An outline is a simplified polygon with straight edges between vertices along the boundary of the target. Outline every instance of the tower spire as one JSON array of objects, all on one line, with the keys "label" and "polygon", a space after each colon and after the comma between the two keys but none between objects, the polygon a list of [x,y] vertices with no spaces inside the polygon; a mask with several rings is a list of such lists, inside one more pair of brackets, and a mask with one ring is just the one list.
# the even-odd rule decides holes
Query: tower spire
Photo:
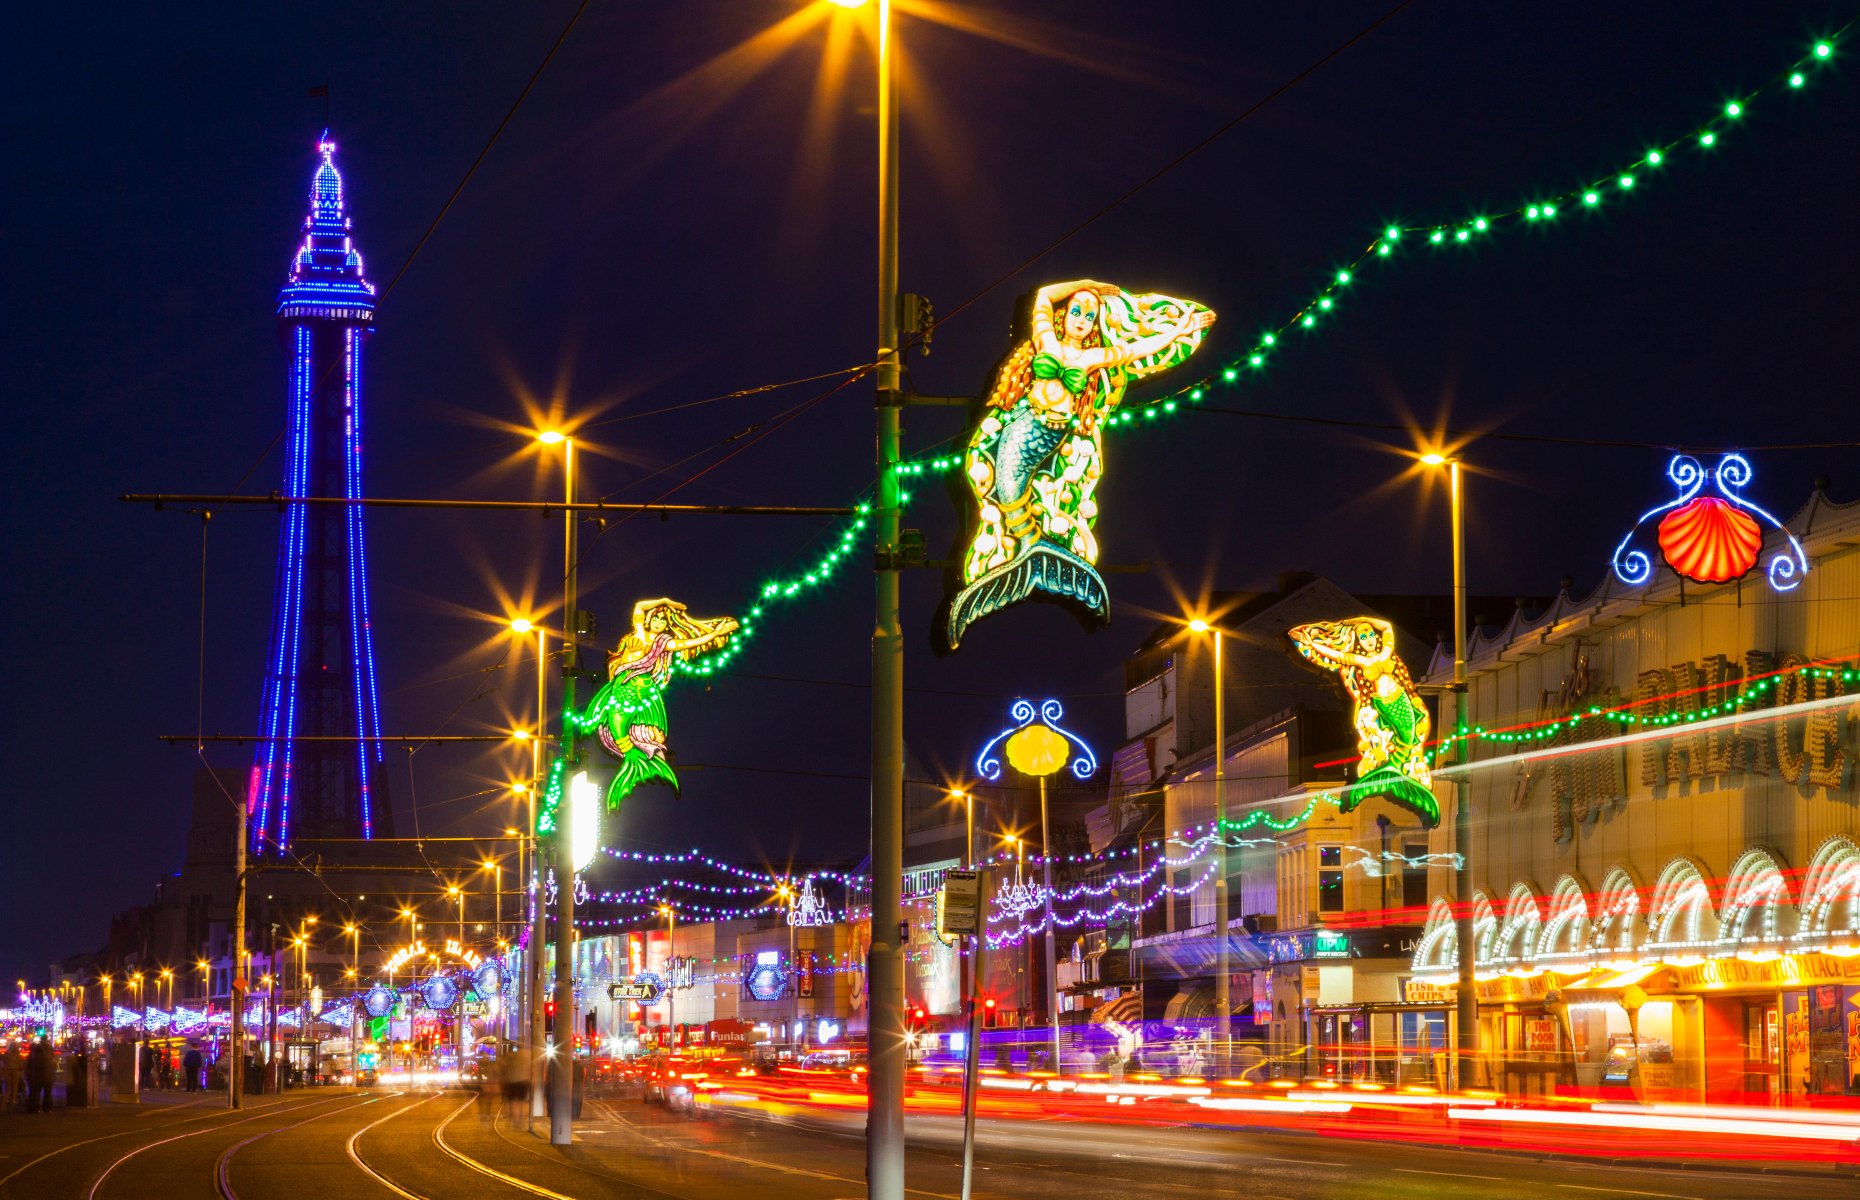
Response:
[{"label": "tower spire", "polygon": [[261,698],[260,727],[264,737],[251,769],[247,803],[258,853],[279,853],[297,835],[369,837],[392,829],[383,768],[365,536],[361,506],[313,506],[287,501],[310,496],[362,497],[363,343],[373,329],[375,294],[353,240],[335,144],[326,129],[317,144],[318,155],[299,243],[276,312],[291,351],[282,520],[271,638]]}]

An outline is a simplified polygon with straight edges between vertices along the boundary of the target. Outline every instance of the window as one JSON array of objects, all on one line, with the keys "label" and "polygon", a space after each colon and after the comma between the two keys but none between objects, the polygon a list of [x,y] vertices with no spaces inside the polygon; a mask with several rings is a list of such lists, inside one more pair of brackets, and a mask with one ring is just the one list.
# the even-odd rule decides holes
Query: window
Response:
[{"label": "window", "polygon": [[1338,913],[1344,911],[1344,875],[1342,846],[1319,846],[1318,851],[1317,909],[1321,913]]},{"label": "window", "polygon": [[1405,861],[1402,867],[1401,882],[1403,907],[1426,907],[1429,902],[1428,873],[1427,861],[1428,847],[1425,842],[1403,844],[1402,851]]}]

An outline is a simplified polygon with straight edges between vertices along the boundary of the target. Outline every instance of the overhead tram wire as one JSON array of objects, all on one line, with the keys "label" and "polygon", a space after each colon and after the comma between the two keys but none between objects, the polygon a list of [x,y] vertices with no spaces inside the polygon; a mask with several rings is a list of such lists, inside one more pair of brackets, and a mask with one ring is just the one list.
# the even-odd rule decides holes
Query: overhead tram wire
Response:
[{"label": "overhead tram wire", "polygon": [[1402,0],[1394,6],[1207,135],[1093,212],[1012,268],[957,305],[931,325],[931,331],[977,302],[1011,279],[1035,264],[1261,111],[1407,9],[1416,0]]},{"label": "overhead tram wire", "polygon": [[[1448,439],[1457,439],[1662,451],[1689,451],[1699,453],[1765,452],[1860,448],[1860,440],[1711,446],[1687,442],[1654,442],[1614,439],[1511,433],[1449,428],[1429,432]],[[1412,434],[1413,427],[1406,424],[1204,405],[1184,411],[1282,422],[1309,424],[1325,427]]]},{"label": "overhead tram wire", "polygon": [[[1411,6],[1416,0],[1404,0],[1324,54],[1237,115],[1151,173],[951,309],[923,333],[912,335],[900,349],[906,352],[939,327],[1119,207],[1257,113]],[[659,495],[664,499],[700,477],[874,369],[873,364],[810,377],[815,380],[847,375],[839,384],[788,411],[754,439]],[[672,411],[677,407],[693,406],[731,397],[725,396],[655,411]],[[767,389],[748,389],[743,394]],[[626,419],[614,418],[600,424]]]}]

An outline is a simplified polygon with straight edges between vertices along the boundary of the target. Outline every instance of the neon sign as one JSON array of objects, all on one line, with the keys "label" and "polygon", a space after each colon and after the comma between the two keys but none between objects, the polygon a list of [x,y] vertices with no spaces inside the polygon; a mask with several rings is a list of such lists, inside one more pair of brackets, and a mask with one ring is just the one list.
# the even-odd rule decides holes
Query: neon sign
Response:
[{"label": "neon sign", "polygon": [[1094,491],[1103,471],[1103,426],[1120,404],[1130,383],[1182,363],[1195,351],[1216,315],[1200,304],[1156,294],[1132,294],[1110,285],[1083,280],[1045,285],[1032,298],[1029,337],[1015,346],[1000,366],[980,420],[970,434],[962,466],[976,505],[973,526],[961,567],[962,588],[950,599],[943,636],[953,651],[971,623],[1040,593],[1075,603],[1102,622],[1109,621],[1108,591],[1096,568],[1099,548],[1093,529],[1099,510]]},{"label": "neon sign", "polygon": [[721,648],[740,627],[735,617],[692,618],[683,604],[664,598],[636,602],[631,629],[608,657],[608,682],[595,696],[577,723],[597,730],[606,749],[622,763],[607,793],[608,808],[617,808],[638,784],[657,781],[679,790],[678,779],[666,759],[668,721],[663,693],[678,665]]},{"label": "neon sign", "polygon": [[[1677,497],[1644,513],[1616,547],[1610,563],[1617,578],[1632,587],[1647,583],[1654,573],[1650,554],[1632,545],[1646,523],[1659,516],[1655,541],[1663,562],[1679,577],[1705,585],[1739,581],[1757,567],[1767,526],[1781,532],[1788,546],[1772,556],[1765,572],[1772,587],[1780,593],[1797,588],[1809,565],[1799,542],[1778,519],[1739,494],[1755,475],[1744,456],[1727,453],[1710,473],[1693,457],[1679,453],[1670,460],[1666,474],[1678,491]],[[1701,495],[1708,480],[1717,495]]]},{"label": "neon sign", "polygon": [[994,750],[1001,745],[1010,763],[1025,774],[1041,777],[1053,774],[1064,767],[1074,745],[1078,751],[1069,764],[1074,776],[1084,781],[1096,772],[1098,763],[1092,750],[1080,737],[1056,725],[1064,710],[1059,701],[1050,699],[1041,702],[1037,710],[1031,702],[1021,699],[1012,703],[1010,714],[1017,726],[999,732],[984,745],[975,763],[976,771],[986,780],[995,781],[1001,778],[1002,762]]},{"label": "neon sign", "polygon": [[787,924],[796,927],[814,927],[832,924],[834,920],[833,912],[813,890],[812,877],[804,879],[801,890],[787,912]]},{"label": "neon sign", "polygon": [[1372,616],[1357,616],[1334,622],[1316,622],[1292,628],[1287,634],[1304,657],[1319,668],[1336,673],[1356,703],[1354,720],[1360,756],[1357,779],[1346,789],[1338,810],[1346,814],[1366,799],[1380,795],[1418,815],[1428,829],[1439,825],[1440,814],[1424,752],[1432,721],[1403,661],[1395,654],[1395,633],[1389,622]]}]

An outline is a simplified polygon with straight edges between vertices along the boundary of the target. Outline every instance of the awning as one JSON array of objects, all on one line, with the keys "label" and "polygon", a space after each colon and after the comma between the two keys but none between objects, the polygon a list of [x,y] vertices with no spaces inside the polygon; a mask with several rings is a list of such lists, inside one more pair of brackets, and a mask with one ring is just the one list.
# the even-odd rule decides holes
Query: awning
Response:
[{"label": "awning", "polygon": [[1167,1001],[1162,1019],[1170,1021],[1197,1018],[1207,1018],[1215,1015],[1215,997],[1212,987],[1204,986],[1178,992]]},{"label": "awning", "polygon": [[1641,993],[1670,990],[1673,980],[1660,963],[1640,965],[1620,972],[1611,968],[1600,969],[1554,990],[1552,995],[1566,1004],[1621,1004],[1631,987]]}]

